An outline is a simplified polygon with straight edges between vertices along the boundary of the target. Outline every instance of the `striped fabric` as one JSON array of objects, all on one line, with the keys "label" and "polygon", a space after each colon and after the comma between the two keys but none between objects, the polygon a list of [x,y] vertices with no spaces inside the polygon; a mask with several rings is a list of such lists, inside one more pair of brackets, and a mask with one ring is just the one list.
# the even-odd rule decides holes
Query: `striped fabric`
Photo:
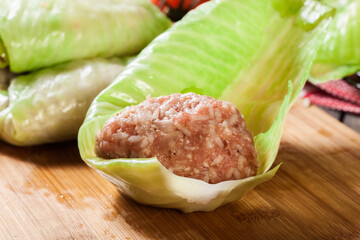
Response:
[{"label": "striped fabric", "polygon": [[308,99],[311,103],[320,106],[335,110],[347,112],[356,114],[360,114],[360,91],[354,87],[349,85],[343,80],[339,80],[337,81],[331,81],[315,85],[308,85],[305,89],[304,98]]}]

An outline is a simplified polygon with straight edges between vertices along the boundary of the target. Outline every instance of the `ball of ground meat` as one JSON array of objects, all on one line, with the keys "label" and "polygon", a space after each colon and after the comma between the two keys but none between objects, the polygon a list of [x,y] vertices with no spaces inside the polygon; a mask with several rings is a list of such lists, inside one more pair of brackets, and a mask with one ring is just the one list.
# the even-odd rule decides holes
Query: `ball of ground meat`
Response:
[{"label": "ball of ground meat", "polygon": [[107,121],[103,128],[96,136],[96,152],[99,157],[106,158],[146,158],[156,156],[160,163],[176,175],[202,180],[209,183],[216,183],[227,180],[235,180],[245,178],[256,174],[259,164],[256,157],[253,136],[247,129],[243,116],[231,102],[221,101],[208,96],[204,96],[191,93],[185,94],[175,94],[148,99],[138,105],[127,107]]}]

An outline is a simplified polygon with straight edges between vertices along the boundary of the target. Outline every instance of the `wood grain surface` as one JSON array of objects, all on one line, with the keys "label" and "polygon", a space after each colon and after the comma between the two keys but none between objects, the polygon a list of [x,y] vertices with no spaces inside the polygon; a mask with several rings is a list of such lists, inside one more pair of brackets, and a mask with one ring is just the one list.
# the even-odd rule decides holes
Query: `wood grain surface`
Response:
[{"label": "wood grain surface", "polygon": [[241,200],[227,205],[209,213],[204,212],[185,214],[175,210],[161,209],[140,205],[122,196],[117,189],[84,164],[79,156],[75,142],[24,148],[13,147],[0,141],[0,239],[174,239],[360,239],[360,135],[340,123],[315,107],[306,108],[297,102],[288,115],[279,153],[275,164],[283,163],[276,176],[271,180],[259,186],[250,192]]}]

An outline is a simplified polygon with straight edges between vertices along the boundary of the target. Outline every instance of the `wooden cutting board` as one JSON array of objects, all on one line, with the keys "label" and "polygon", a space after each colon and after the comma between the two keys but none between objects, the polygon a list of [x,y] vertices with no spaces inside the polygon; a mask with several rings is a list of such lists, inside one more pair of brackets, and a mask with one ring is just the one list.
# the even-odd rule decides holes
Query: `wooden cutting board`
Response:
[{"label": "wooden cutting board", "polygon": [[117,189],[84,164],[79,156],[75,142],[34,147],[18,148],[0,142],[0,239],[193,239],[360,239],[360,135],[340,123],[315,107],[306,108],[298,101],[288,115],[279,153],[275,164],[284,162],[277,174],[272,180],[257,187],[246,195],[242,200],[227,205],[209,213],[201,213],[184,214],[175,210],[161,209],[140,205],[122,196]]}]

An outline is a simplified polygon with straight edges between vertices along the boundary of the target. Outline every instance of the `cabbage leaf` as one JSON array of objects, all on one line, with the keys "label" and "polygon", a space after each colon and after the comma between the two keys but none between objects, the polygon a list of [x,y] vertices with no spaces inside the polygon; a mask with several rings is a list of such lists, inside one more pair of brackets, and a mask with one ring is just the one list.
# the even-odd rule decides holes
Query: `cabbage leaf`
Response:
[{"label": "cabbage leaf", "polygon": [[339,9],[330,25],[326,34],[324,43],[319,50],[310,73],[310,80],[314,83],[319,83],[331,80],[336,80],[352,74],[360,70],[360,19],[359,15],[360,9],[360,0],[331,1],[327,0],[326,3],[334,6]]},{"label": "cabbage leaf", "polygon": [[[288,1],[218,0],[213,0],[192,11],[146,47],[133,62],[129,64],[113,83],[98,95],[91,105],[83,125],[79,130],[78,143],[83,160],[116,186],[124,193],[140,203],[167,208],[177,208],[184,212],[203,211],[210,211],[229,202],[237,200],[257,185],[272,178],[279,166],[269,171],[277,154],[286,113],[304,85],[319,45],[323,42],[324,32],[333,10],[316,2],[310,1],[299,1],[302,5],[296,8],[290,6]],[[127,106],[141,103],[149,94],[154,97],[176,93],[184,93],[189,91],[233,102],[244,116],[248,127],[255,137],[255,145],[260,166],[256,176],[240,180],[225,181],[215,184],[209,184],[199,180],[176,176],[162,166],[156,158],[135,159],[131,158],[103,159],[95,155],[95,136],[109,118]]]},{"label": "cabbage leaf", "polygon": [[105,1],[93,0],[45,0],[1,0],[0,5],[0,68],[9,65],[12,72],[19,73],[33,70],[72,60],[85,58],[121,56],[137,54],[154,38],[170,26],[171,22],[148,0],[109,0]]}]

